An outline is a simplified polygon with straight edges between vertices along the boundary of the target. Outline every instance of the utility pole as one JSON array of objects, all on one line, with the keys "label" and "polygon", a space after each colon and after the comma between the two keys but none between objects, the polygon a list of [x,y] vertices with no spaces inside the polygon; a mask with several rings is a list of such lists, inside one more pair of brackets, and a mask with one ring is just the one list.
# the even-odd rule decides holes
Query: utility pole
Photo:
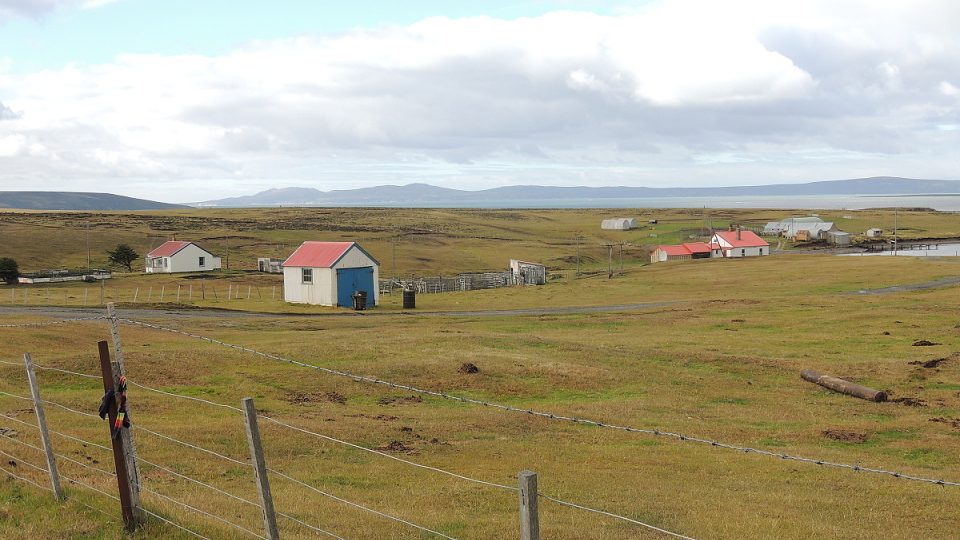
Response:
[{"label": "utility pole", "polygon": [[607,245],[608,249],[608,279],[612,278],[613,274],[612,267],[612,252],[613,244],[609,244]]},{"label": "utility pole", "polygon": [[89,271],[91,267],[90,246],[90,240],[89,236],[90,232],[89,221],[86,225],[86,248],[87,270]]},{"label": "utility pole", "polygon": [[898,207],[895,207],[895,213],[894,234],[894,238],[893,255],[896,256],[898,247]]},{"label": "utility pole", "polygon": [[623,250],[624,244],[622,241],[619,246],[619,274],[623,276]]},{"label": "utility pole", "polygon": [[576,234],[576,250],[577,248],[576,257],[576,261],[577,265],[576,276],[579,277],[580,273],[580,234],[578,230],[575,234]]}]

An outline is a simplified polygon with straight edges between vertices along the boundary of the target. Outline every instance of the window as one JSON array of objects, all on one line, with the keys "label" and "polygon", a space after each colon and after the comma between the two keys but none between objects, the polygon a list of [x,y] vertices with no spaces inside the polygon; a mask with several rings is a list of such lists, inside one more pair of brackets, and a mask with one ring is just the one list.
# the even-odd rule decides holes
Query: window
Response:
[{"label": "window", "polygon": [[745,255],[745,249],[741,249],[741,256],[744,257]]},{"label": "window", "polygon": [[205,258],[204,256],[200,256],[199,259],[199,266],[201,267],[205,266]]},{"label": "window", "polygon": [[302,282],[305,283],[312,283],[312,269],[308,268],[303,268],[302,271]]}]

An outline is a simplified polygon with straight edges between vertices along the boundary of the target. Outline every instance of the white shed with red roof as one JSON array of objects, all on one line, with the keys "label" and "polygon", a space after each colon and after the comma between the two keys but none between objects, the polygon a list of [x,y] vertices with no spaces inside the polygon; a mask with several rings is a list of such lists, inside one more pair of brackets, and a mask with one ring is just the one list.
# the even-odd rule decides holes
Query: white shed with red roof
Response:
[{"label": "white shed with red roof", "polygon": [[711,244],[717,244],[720,248],[724,257],[734,258],[756,256],[764,256],[770,254],[770,248],[768,243],[751,231],[746,231],[739,229],[731,231],[724,231],[716,232],[711,240]]},{"label": "white shed with red roof", "polygon": [[145,257],[145,272],[152,273],[194,272],[221,269],[221,258],[215,256],[210,252],[189,241],[167,241],[149,252]]},{"label": "white shed with red roof", "polygon": [[366,307],[378,305],[379,262],[374,258],[356,242],[334,242],[306,241],[283,262],[284,286],[284,298],[286,302],[333,306],[351,306],[353,302],[353,294],[359,291],[365,292],[367,296]]}]

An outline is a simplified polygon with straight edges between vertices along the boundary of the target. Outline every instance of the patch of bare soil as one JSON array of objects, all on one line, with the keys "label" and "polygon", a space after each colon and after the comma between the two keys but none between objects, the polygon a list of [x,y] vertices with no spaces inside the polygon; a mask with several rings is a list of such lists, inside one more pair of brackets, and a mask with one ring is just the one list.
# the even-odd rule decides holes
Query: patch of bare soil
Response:
[{"label": "patch of bare soil", "polygon": [[926,401],[922,399],[918,398],[910,397],[901,397],[899,398],[890,399],[889,401],[893,403],[898,403],[906,406],[917,407],[927,407],[928,405]]},{"label": "patch of bare soil", "polygon": [[829,429],[822,432],[822,436],[838,441],[854,443],[864,443],[867,439],[867,434],[858,432],[836,429]]},{"label": "patch of bare soil", "polygon": [[396,416],[380,414],[373,416],[362,413],[354,414],[346,415],[347,417],[371,419],[383,421],[391,421],[396,420],[399,418]]},{"label": "patch of bare soil", "polygon": [[911,345],[914,346],[932,346],[939,345],[939,343],[937,343],[926,340],[921,339],[916,341]]},{"label": "patch of bare soil", "polygon": [[930,418],[929,421],[934,422],[940,423],[944,423],[956,429],[960,429],[960,419],[956,418],[939,417],[935,418]]},{"label": "patch of bare soil", "polygon": [[474,374],[479,372],[479,368],[473,363],[467,362],[468,363],[463,363],[460,367],[458,371],[461,373],[470,374]]},{"label": "patch of bare soil", "polygon": [[321,401],[339,404],[345,404],[347,400],[345,396],[337,392],[326,392],[322,393],[294,393],[287,398],[288,403],[301,405]]},{"label": "patch of bare soil", "polygon": [[936,368],[940,366],[944,362],[949,358],[941,358],[927,361],[915,361],[909,362],[909,365],[918,365],[924,368]]},{"label": "patch of bare soil", "polygon": [[16,437],[18,434],[17,430],[11,428],[1,427],[0,428],[0,436],[7,437]]},{"label": "patch of bare soil", "polygon": [[394,440],[389,443],[379,446],[375,449],[382,451],[386,451],[404,453],[411,453],[416,452],[414,448],[408,446],[401,441]]},{"label": "patch of bare soil", "polygon": [[378,399],[378,404],[383,405],[388,405],[396,403],[402,404],[407,403],[422,403],[423,400],[422,397],[415,395],[409,396],[401,396],[403,397],[388,396]]}]

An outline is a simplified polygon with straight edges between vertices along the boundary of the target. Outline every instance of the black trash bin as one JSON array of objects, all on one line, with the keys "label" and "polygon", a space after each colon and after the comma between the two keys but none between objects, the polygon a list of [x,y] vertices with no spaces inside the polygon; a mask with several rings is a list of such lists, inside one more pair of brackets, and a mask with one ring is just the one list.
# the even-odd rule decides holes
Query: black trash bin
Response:
[{"label": "black trash bin", "polygon": [[367,291],[355,291],[352,296],[353,302],[353,309],[358,311],[365,310],[367,303]]},{"label": "black trash bin", "polygon": [[416,309],[416,293],[415,289],[411,288],[405,288],[403,291],[403,309]]}]

